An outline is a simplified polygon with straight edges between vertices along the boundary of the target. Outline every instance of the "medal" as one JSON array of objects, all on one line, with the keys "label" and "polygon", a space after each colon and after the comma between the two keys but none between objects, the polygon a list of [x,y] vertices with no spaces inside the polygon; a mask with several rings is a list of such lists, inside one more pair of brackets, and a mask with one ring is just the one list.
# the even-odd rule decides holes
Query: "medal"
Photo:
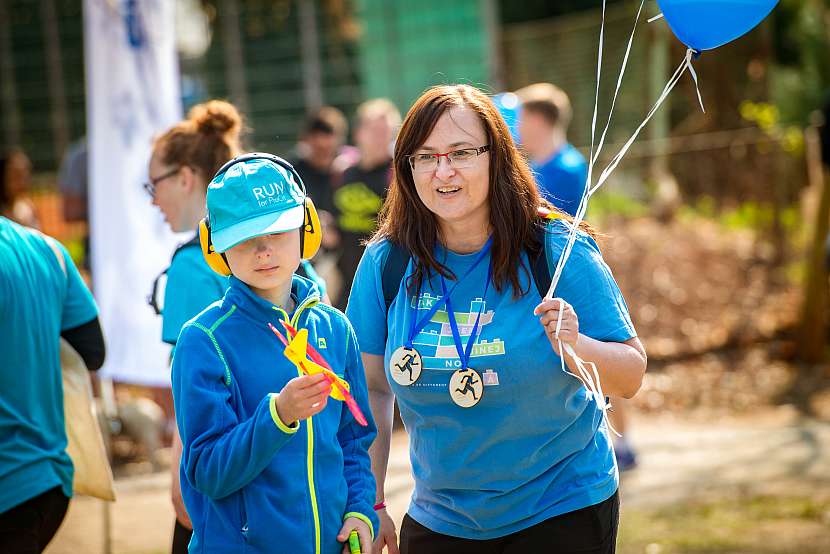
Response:
[{"label": "medal", "polygon": [[450,395],[454,403],[463,408],[469,408],[475,406],[481,400],[484,390],[483,382],[481,377],[478,372],[469,367],[455,371],[450,379],[449,388]]},{"label": "medal", "polygon": [[398,384],[402,386],[409,386],[416,382],[420,376],[423,365],[421,355],[416,349],[405,346],[401,346],[394,351],[390,359],[389,368],[390,374],[393,380]]},{"label": "medal", "polygon": [[[442,291],[446,298],[446,308],[453,339],[461,364],[461,369],[455,371],[450,379],[448,390],[452,401],[457,405],[463,408],[469,408],[478,404],[483,396],[484,384],[481,375],[468,365],[472,352],[472,347],[476,340],[484,303],[480,306],[466,346],[463,345],[451,300],[448,293],[445,280],[441,276]],[[484,293],[481,298],[485,298],[490,285],[492,265],[488,269]]]},{"label": "medal", "polygon": [[[448,293],[442,277],[443,297],[435,301],[424,316],[419,319],[418,316],[420,292],[420,282],[414,298],[414,307],[410,305],[410,326],[406,341],[392,353],[389,362],[389,372],[392,379],[401,386],[409,386],[415,383],[420,377],[423,367],[423,361],[421,355],[413,346],[414,339],[431,320],[441,307],[448,304],[451,293],[462,279],[470,274],[489,253],[492,243],[492,236],[482,249],[474,262],[468,269],[462,278],[456,282]],[[488,285],[489,283],[489,270],[488,272]],[[451,313],[449,307],[447,313]]]}]

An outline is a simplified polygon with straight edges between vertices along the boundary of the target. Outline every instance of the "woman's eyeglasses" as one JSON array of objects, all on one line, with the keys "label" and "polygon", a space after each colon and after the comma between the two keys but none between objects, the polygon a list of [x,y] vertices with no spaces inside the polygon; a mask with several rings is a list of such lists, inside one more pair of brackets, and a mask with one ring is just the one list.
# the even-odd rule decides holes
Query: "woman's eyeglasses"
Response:
[{"label": "woman's eyeglasses", "polygon": [[177,174],[181,170],[181,166],[155,178],[150,178],[149,181],[143,184],[143,188],[148,195],[153,198],[155,197],[157,185],[164,180],[169,178]]},{"label": "woman's eyeglasses", "polygon": [[436,170],[439,165],[439,161],[441,157],[446,157],[450,166],[456,169],[464,169],[472,166],[479,155],[490,150],[490,146],[487,145],[476,148],[469,148],[461,149],[445,153],[421,153],[408,156],[410,165],[414,172],[423,173],[430,173]]}]

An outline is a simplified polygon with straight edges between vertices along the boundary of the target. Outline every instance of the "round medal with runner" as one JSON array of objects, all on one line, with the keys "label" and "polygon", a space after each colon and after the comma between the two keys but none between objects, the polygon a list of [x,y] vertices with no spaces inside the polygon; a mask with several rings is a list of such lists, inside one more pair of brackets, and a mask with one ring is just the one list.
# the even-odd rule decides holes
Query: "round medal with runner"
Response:
[{"label": "round medal with runner", "polygon": [[420,353],[416,349],[402,346],[394,351],[390,359],[389,366],[390,375],[395,382],[402,386],[409,386],[416,382],[420,376],[423,365]]},{"label": "round medal with runner", "polygon": [[[441,281],[443,294],[446,298],[446,309],[455,347],[461,363],[461,368],[453,373],[448,386],[448,391],[453,402],[460,407],[465,408],[473,407],[481,401],[484,390],[483,380],[480,374],[469,366],[473,346],[477,338],[484,302],[481,303],[475,322],[469,331],[469,336],[466,346],[463,344],[451,298],[447,290],[446,283],[442,276]],[[485,298],[490,285],[492,267],[489,267],[484,292],[481,298]]]},{"label": "round medal with runner", "polygon": [[452,399],[455,404],[463,408],[469,408],[474,406],[479,403],[483,395],[484,389],[482,378],[476,370],[468,368],[455,371],[450,379],[449,388],[449,392]]}]

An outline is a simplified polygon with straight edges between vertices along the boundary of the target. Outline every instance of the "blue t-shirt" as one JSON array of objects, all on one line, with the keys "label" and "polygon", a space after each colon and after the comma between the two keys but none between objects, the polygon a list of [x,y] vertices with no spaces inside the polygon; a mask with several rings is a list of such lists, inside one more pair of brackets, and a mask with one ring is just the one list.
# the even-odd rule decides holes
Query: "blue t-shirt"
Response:
[{"label": "blue t-shirt", "polygon": [[220,275],[212,270],[207,264],[198,245],[182,247],[174,256],[168,270],[162,312],[162,341],[175,346],[182,327],[188,321],[197,315],[209,305],[223,297],[228,287],[228,278]]},{"label": "blue t-shirt", "polygon": [[[469,365],[481,374],[485,384],[479,404],[465,409],[453,404],[448,391],[449,378],[460,365],[445,309],[439,310],[413,342],[423,359],[422,376],[411,386],[400,386],[388,375],[390,356],[406,340],[415,303],[402,284],[386,315],[380,272],[390,249],[386,241],[369,246],[359,266],[346,312],[356,331],[361,352],[384,356],[387,377],[410,437],[410,453],[415,485],[408,515],[435,532],[464,538],[487,539],[500,537],[531,527],[545,519],[601,502],[613,495],[619,479],[602,413],[579,380],[564,371],[533,309],[542,300],[531,278],[520,272],[524,295],[514,300],[510,285],[499,293],[492,285],[483,297],[490,255],[458,285],[451,298],[465,346],[480,308],[480,328]],[[580,231],[556,292],[576,309],[582,333],[598,340],[622,342],[636,336],[625,302],[593,239]],[[546,246],[549,263],[555,263],[567,239],[567,231],[562,221],[551,224]],[[441,281],[435,278],[423,285],[417,302],[419,319],[441,295]],[[456,275],[463,275],[477,254],[459,255],[439,248],[437,253]],[[412,271],[411,260],[406,275]]]},{"label": "blue t-shirt", "polygon": [[[61,332],[92,321],[97,315],[96,305],[66,250],[52,239],[0,217],[0,348],[3,358],[0,368],[0,513],[59,485],[67,498],[72,496],[73,465],[65,450],[67,445],[64,417],[62,378],[59,354]],[[58,251],[65,262],[65,272],[57,258]],[[47,241],[53,241],[56,253]]]},{"label": "blue t-shirt", "polygon": [[588,170],[586,160],[578,150],[568,142],[562,148],[547,161],[541,164],[531,163],[531,168],[537,181],[538,188],[543,197],[559,208],[573,216],[575,215],[585,190]]}]

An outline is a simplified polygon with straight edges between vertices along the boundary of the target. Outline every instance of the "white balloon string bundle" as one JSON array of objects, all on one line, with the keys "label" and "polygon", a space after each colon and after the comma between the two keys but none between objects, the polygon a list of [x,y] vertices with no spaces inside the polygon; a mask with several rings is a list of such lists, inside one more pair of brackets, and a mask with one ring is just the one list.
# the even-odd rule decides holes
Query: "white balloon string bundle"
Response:
[{"label": "white balloon string bundle", "polygon": [[[643,130],[684,74],[688,70],[694,82],[702,110],[703,103],[698,84],[698,79],[691,62],[696,51],[688,48],[683,61],[677,68],[643,121],[601,172],[595,185],[593,181],[594,168],[602,151],[614,111],[645,0],[641,0],[621,65],[606,123],[598,143],[596,141],[596,133],[603,53],[606,10],[606,2],[603,0],[597,64],[597,74],[595,100],[591,130],[591,141],[587,176],[585,189],[572,224],[568,225],[569,231],[567,242],[558,260],[546,298],[553,298],[565,265],[571,253],[580,224],[584,218],[590,198],[608,179]],[[562,310],[560,309],[555,336],[559,344],[562,367],[566,372],[563,354],[567,353],[573,360],[579,375],[572,374],[583,382],[602,411],[610,430],[618,434],[607,420],[607,411],[610,406],[603,393],[596,365],[592,362],[586,362],[578,356],[571,345],[562,343],[558,338],[561,322]]]}]

